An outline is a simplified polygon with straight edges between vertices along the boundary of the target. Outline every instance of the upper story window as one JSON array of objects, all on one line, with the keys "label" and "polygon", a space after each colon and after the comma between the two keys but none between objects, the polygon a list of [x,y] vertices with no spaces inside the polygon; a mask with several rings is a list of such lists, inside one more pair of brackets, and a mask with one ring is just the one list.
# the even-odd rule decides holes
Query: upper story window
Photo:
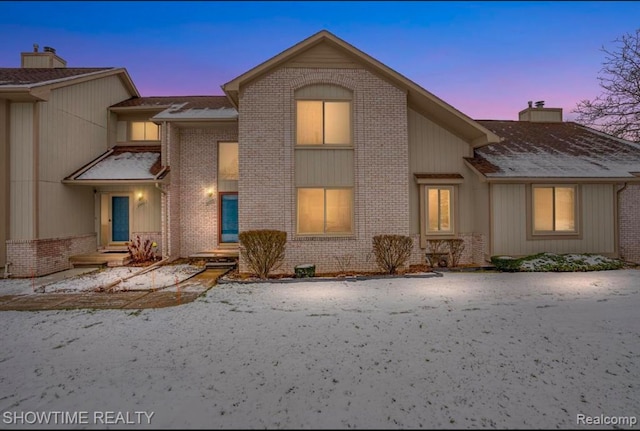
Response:
[{"label": "upper story window", "polygon": [[568,234],[577,233],[577,187],[574,185],[561,186],[533,185],[532,190],[533,224],[533,230],[534,234]]},{"label": "upper story window", "polygon": [[130,138],[131,141],[160,141],[160,126],[152,122],[146,121],[131,121]]},{"label": "upper story window", "polygon": [[351,109],[351,101],[343,101],[305,100],[297,100],[297,136],[296,145],[343,145],[350,146],[352,142]]}]

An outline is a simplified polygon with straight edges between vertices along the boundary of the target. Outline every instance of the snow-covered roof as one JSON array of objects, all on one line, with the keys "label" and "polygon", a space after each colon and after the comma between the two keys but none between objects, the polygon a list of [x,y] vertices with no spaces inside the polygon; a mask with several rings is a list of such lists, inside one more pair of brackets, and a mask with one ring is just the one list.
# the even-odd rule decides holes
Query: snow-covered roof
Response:
[{"label": "snow-covered roof", "polygon": [[165,171],[160,165],[160,148],[156,146],[152,147],[115,147],[66,178],[66,182],[86,183],[98,181],[125,181],[156,180],[162,177]]},{"label": "snow-covered roof", "polygon": [[473,158],[466,159],[476,170],[488,178],[616,178],[637,178],[640,171],[640,144],[613,137],[589,128],[570,122],[542,123],[522,121],[506,121],[478,120],[478,122],[499,135],[504,140],[475,149]]},{"label": "snow-covered roof", "polygon": [[114,105],[110,107],[115,110],[156,109],[160,111],[150,119],[153,121],[190,120],[233,120],[238,118],[238,113],[226,96],[155,96],[153,97],[142,97],[132,98]]},{"label": "snow-covered roof", "polygon": [[192,120],[196,119],[211,120],[238,119],[238,112],[233,108],[224,107],[215,109],[207,108],[188,108],[186,103],[182,104],[173,105],[167,109],[154,116],[152,119],[157,121],[174,120],[183,120],[188,119]]}]

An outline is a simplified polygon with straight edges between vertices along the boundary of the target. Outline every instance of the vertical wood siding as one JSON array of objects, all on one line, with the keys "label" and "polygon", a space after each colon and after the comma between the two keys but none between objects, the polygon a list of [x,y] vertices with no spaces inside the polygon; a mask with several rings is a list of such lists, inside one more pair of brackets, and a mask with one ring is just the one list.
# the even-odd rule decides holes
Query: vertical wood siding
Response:
[{"label": "vertical wood siding", "polygon": [[[97,187],[99,199],[97,199],[100,207],[96,214],[98,224],[96,227],[99,237],[99,243],[105,244],[104,230],[101,226],[108,222],[108,208],[109,194],[118,194],[129,195],[132,207],[130,223],[131,232],[161,232],[161,194],[159,190],[152,185],[136,186],[115,186],[103,186]],[[145,199],[143,203],[138,203],[137,196],[141,191]],[[94,205],[93,199],[90,204]]]},{"label": "vertical wood siding", "polygon": [[31,239],[34,234],[34,214],[35,210],[34,199],[35,194],[34,184],[33,147],[34,131],[33,118],[34,108],[32,103],[11,103],[10,108],[10,132],[9,136],[10,156],[10,230],[9,235],[10,239]]},{"label": "vertical wood siding", "polygon": [[471,232],[479,230],[475,226],[478,211],[488,211],[485,204],[481,209],[475,206],[475,188],[481,187],[472,172],[465,166],[463,158],[471,155],[470,147],[468,143],[422,115],[409,108],[408,113],[409,152],[409,184],[410,224],[411,234],[419,234],[419,188],[414,178],[414,173],[460,173],[465,179],[464,183],[458,186],[459,224],[460,233]]},{"label": "vertical wood siding", "polygon": [[315,186],[334,187],[344,186],[352,187],[354,184],[354,154],[352,149],[316,149],[312,150],[296,149],[295,154],[295,183],[297,187],[311,187]]},{"label": "vertical wood siding", "polygon": [[67,186],[60,183],[61,179],[104,152],[108,147],[109,140],[108,129],[108,106],[131,97],[117,76],[112,76],[53,90],[49,102],[40,102],[39,183],[39,206],[42,210],[39,220],[39,236],[43,238],[60,237],[94,232],[94,201],[92,188]]},{"label": "vertical wood siding", "polygon": [[343,52],[327,44],[320,44],[305,51],[287,62],[285,67],[317,67],[354,68],[359,66],[353,57],[347,55]]},{"label": "vertical wood siding", "polygon": [[9,202],[9,198],[10,194],[9,189],[9,153],[8,149],[9,145],[9,104],[7,100],[0,99],[0,266],[3,267],[7,261],[6,258],[6,248],[5,243],[8,238]]},{"label": "vertical wood siding", "polygon": [[609,184],[580,184],[580,209],[582,239],[557,239],[527,240],[527,231],[526,184],[493,184],[493,217],[492,224],[493,238],[492,251],[494,255],[502,254],[509,255],[528,255],[542,252],[563,253],[615,253],[615,234],[614,187]]}]

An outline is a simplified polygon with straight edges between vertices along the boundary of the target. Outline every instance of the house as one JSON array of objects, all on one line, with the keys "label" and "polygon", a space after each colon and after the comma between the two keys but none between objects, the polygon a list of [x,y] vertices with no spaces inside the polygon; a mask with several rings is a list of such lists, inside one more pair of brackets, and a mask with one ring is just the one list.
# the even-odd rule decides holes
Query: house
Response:
[{"label": "house", "polygon": [[[43,132],[17,132],[17,116],[21,109],[37,112],[42,123],[55,92],[46,100],[38,98],[45,81],[33,88],[26,102],[4,95],[17,93],[15,86],[0,84],[0,120],[11,126],[0,142],[10,164],[4,187],[10,191],[2,204],[7,259],[16,277],[67,268],[69,255],[81,249],[65,250],[53,267],[39,245],[19,248],[15,244],[64,244],[77,236],[87,239],[81,250],[114,250],[136,235],[156,241],[162,254],[170,258],[195,256],[216,250],[238,250],[238,232],[256,229],[275,229],[287,232],[287,249],[282,271],[291,272],[297,264],[315,263],[318,271],[332,271],[347,265],[354,269],[376,269],[371,252],[375,234],[402,234],[415,239],[411,263],[422,263],[430,240],[460,238],[465,242],[461,263],[482,265],[494,254],[524,255],[543,251],[600,253],[640,262],[638,210],[640,206],[640,146],[563,120],[561,109],[531,105],[519,113],[519,121],[474,120],[413,82],[327,31],[319,32],[221,86],[225,96],[140,97],[123,69],[108,69],[119,78],[123,88],[104,97],[100,109],[101,132],[95,134],[95,148],[80,157],[74,151],[90,138],[52,135],[47,143],[65,163],[48,163],[32,149],[20,159],[25,139],[41,152]],[[46,184],[62,196],[78,196],[78,202],[37,194],[23,200],[19,180],[34,187],[42,173],[20,178],[18,164],[53,169]],[[78,92],[63,99],[84,103],[99,97]],[[34,230],[34,218],[49,229]],[[240,271],[248,270],[241,258]],[[43,217],[50,210],[55,218]]]},{"label": "house", "polygon": [[96,235],[94,225],[94,193],[92,188],[71,188],[61,183],[62,179],[75,169],[106,151],[108,147],[108,137],[115,131],[108,110],[111,105],[140,95],[126,71],[121,68],[67,68],[66,63],[53,48],[46,47],[42,53],[35,45],[33,52],[21,53],[21,68],[0,68],[0,243],[0,264],[16,276],[42,275],[69,268],[69,256],[96,250]]}]

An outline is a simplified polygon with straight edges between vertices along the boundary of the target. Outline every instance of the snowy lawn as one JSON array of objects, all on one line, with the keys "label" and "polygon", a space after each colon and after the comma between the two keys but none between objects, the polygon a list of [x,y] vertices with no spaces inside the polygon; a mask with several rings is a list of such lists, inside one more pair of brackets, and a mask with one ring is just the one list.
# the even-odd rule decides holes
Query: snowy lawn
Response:
[{"label": "snowy lawn", "polygon": [[[640,417],[640,270],[620,270],[582,273],[447,273],[435,278],[272,284],[220,284],[192,303],[163,309],[0,312],[0,410],[4,428],[52,428],[45,425],[15,425],[15,416],[27,412],[88,412],[87,423],[60,425],[56,428],[106,428],[98,419],[113,411],[135,423],[108,425],[113,428],[466,428],[591,428],[587,421],[612,420],[623,423]],[[149,424],[142,412],[153,415]]]},{"label": "snowy lawn", "polygon": [[94,292],[103,290],[111,285],[114,291],[143,290],[155,290],[173,286],[203,270],[202,267],[186,264],[170,264],[158,266],[154,269],[149,268],[128,266],[107,268],[44,284],[40,283],[38,278],[34,279],[0,279],[0,295],[47,293],[67,293]]}]

